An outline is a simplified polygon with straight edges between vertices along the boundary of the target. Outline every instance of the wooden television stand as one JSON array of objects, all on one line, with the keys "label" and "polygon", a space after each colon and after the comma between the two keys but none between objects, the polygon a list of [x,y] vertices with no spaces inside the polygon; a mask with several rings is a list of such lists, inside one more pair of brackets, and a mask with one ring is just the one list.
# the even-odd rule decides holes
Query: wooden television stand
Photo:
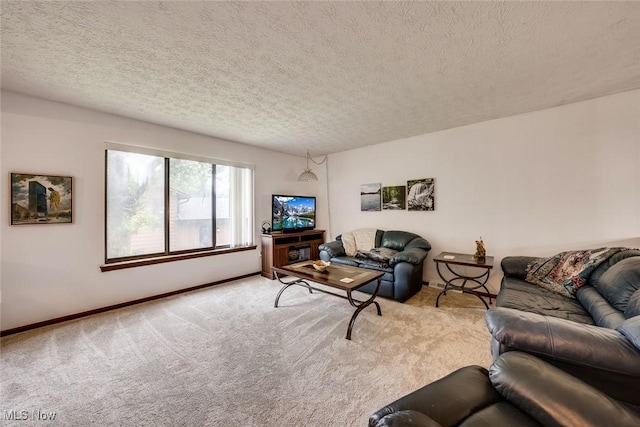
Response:
[{"label": "wooden television stand", "polygon": [[315,260],[319,259],[319,253],[318,246],[324,242],[324,236],[325,230],[320,230],[316,229],[306,231],[286,233],[277,232],[272,234],[261,234],[262,265],[261,276],[274,280],[275,276],[272,270],[273,267],[279,267],[299,261],[306,260]]}]

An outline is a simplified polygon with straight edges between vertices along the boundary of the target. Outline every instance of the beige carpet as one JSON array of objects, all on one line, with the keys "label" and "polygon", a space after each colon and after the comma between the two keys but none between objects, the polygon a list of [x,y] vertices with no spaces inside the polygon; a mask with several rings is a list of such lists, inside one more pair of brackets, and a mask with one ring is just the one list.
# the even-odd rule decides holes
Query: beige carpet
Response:
[{"label": "beige carpet", "polygon": [[[283,294],[278,310],[272,306],[280,284],[257,276],[251,278],[3,338],[1,342],[1,425],[44,425],[34,419],[34,411],[54,412],[55,420],[47,425],[203,426],[366,426],[370,413],[409,392],[460,367],[470,364],[490,365],[489,336],[484,323],[484,307],[472,296],[451,293],[442,299],[439,310],[433,307],[435,290],[425,288],[405,305],[381,298],[382,318],[370,307],[359,315],[350,342],[344,338],[353,309],[346,300],[319,293],[310,294],[301,287],[292,287]],[[26,421],[7,421],[7,410],[28,415]]]}]

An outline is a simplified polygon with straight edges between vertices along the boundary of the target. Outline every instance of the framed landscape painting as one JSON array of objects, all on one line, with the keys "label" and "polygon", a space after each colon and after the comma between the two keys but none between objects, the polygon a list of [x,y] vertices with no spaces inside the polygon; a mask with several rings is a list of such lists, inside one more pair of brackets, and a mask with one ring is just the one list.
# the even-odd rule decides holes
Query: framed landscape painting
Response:
[{"label": "framed landscape painting", "polygon": [[360,187],[361,207],[361,211],[381,211],[381,183],[375,183],[373,184],[362,184]]},{"label": "framed landscape painting", "polygon": [[60,176],[14,173],[10,173],[11,195],[11,225],[68,223],[72,223],[72,176]]}]

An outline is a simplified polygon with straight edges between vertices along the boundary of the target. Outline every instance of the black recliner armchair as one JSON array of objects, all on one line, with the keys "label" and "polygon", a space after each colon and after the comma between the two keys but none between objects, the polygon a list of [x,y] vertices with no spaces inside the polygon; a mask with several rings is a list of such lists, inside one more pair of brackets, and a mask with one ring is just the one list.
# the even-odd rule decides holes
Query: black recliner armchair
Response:
[{"label": "black recliner armchair", "polygon": [[369,427],[401,427],[416,426],[420,427],[449,426],[578,426],[582,427],[615,425],[620,427],[640,425],[640,414],[580,380],[529,354],[518,352],[508,352],[498,357],[488,371],[480,366],[470,366],[462,368],[405,396],[374,413],[369,420]]}]

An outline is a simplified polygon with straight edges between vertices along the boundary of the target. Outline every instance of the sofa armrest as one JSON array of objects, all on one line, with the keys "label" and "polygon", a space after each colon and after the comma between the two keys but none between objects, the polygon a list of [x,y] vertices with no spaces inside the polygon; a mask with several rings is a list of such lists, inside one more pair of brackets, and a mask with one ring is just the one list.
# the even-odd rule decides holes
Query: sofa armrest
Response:
[{"label": "sofa armrest", "polygon": [[546,359],[554,359],[584,366],[631,374],[640,378],[640,352],[620,333],[612,329],[578,323],[568,320],[502,307],[490,309],[486,314],[486,322],[490,333],[505,349],[518,350],[537,355]]},{"label": "sofa armrest", "polygon": [[407,395],[384,407],[373,414],[369,419],[369,426],[374,427],[384,417],[395,412],[411,410],[421,412],[436,422],[446,426],[458,424],[472,414],[485,407],[503,400],[491,384],[488,378],[486,369],[479,366],[469,366],[460,369]]},{"label": "sofa armrest", "polygon": [[318,246],[320,252],[324,251],[327,252],[330,258],[342,256],[346,255],[344,247],[341,241],[331,241],[333,242],[324,243]]},{"label": "sofa armrest", "polygon": [[417,248],[422,249],[428,252],[432,248],[430,243],[425,239],[420,237],[416,237],[407,244],[404,249],[406,250],[408,249]]},{"label": "sofa armrest", "polygon": [[503,258],[501,262],[501,267],[505,277],[513,277],[522,279],[526,279],[526,270],[528,265],[532,262],[539,259],[535,257],[521,256],[508,256]]},{"label": "sofa armrest", "polygon": [[531,355],[518,352],[508,352],[499,357],[489,369],[489,376],[493,385],[503,397],[543,425],[548,426],[559,426],[566,425],[569,419],[571,425],[590,426],[601,426],[614,424],[618,426],[640,426],[640,417],[610,397],[572,376]]},{"label": "sofa armrest", "polygon": [[390,260],[388,265],[393,266],[401,262],[406,262],[412,264],[417,265],[423,262],[427,255],[428,251],[418,248],[412,248],[396,253]]},{"label": "sofa armrest", "polygon": [[616,399],[640,408],[640,352],[620,333],[612,329],[578,323],[563,319],[501,307],[490,309],[486,314],[486,321],[489,331],[493,337],[492,350],[494,358],[505,352],[512,351],[520,351],[535,355]]}]

